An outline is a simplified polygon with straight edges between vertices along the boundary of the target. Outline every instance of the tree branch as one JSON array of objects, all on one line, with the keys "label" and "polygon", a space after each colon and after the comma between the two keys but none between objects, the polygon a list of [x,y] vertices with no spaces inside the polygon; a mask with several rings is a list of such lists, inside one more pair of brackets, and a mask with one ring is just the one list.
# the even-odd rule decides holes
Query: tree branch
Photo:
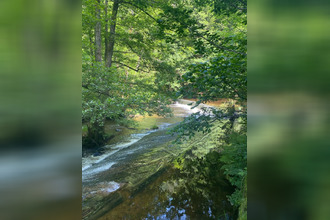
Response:
[{"label": "tree branch", "polygon": [[82,87],[86,89],[102,95],[105,95],[109,97],[113,97],[109,94],[110,90],[102,91],[101,91],[94,89],[89,88],[89,85],[85,84],[82,84]]},{"label": "tree branch", "polygon": [[143,12],[155,21],[157,22],[157,19],[156,19],[151,15],[143,9],[140,7],[130,2],[121,1],[121,3],[130,5],[138,9]]},{"label": "tree branch", "polygon": [[205,40],[212,45],[217,48],[221,50],[231,51],[229,52],[231,52],[240,54],[245,56],[248,54],[241,52],[229,49],[225,47],[223,47],[214,43],[214,42],[206,38],[202,35],[198,33],[199,34],[195,34],[199,37],[200,37]]},{"label": "tree branch", "polygon": [[[113,51],[117,53],[132,53],[132,52],[129,51]],[[134,52],[133,53],[134,53]]]},{"label": "tree branch", "polygon": [[141,72],[149,73],[143,70],[139,70],[135,69],[134,68],[127,65],[123,63],[117,61],[113,61],[113,63],[116,63],[126,67],[136,72],[143,71]]}]

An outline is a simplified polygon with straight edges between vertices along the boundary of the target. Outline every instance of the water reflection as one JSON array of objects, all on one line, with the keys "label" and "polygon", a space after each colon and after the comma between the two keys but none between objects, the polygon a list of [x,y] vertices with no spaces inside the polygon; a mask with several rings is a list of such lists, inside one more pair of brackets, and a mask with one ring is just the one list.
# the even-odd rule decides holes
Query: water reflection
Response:
[{"label": "water reflection", "polygon": [[176,220],[202,220],[207,219],[232,220],[237,218],[237,214],[228,201],[226,196],[233,192],[230,185],[226,183],[221,185],[210,187],[206,186],[201,190],[196,188],[182,187],[178,185],[174,186],[171,190],[168,190],[169,187],[163,187],[165,183],[169,186],[169,182],[174,183],[175,179],[185,178],[176,170],[172,169],[167,171],[163,174],[155,181],[148,186],[142,191],[133,197],[128,196],[127,199],[101,218],[99,219],[133,219],[156,220],[163,220],[167,219]]}]

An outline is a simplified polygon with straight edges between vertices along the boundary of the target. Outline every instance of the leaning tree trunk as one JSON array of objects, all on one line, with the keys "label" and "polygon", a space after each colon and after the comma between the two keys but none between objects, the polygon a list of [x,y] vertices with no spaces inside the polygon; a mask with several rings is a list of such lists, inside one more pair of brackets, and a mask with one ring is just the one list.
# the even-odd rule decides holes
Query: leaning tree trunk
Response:
[{"label": "leaning tree trunk", "polygon": [[107,43],[106,54],[107,52],[106,67],[111,67],[112,65],[112,60],[114,49],[115,40],[116,26],[117,16],[119,5],[119,0],[114,0],[112,11],[110,29],[110,35]]}]

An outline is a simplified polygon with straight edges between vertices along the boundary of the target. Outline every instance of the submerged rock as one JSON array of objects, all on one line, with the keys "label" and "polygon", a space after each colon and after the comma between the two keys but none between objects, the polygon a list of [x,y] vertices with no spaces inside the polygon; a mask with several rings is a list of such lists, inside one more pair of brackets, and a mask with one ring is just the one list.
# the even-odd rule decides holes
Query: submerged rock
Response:
[{"label": "submerged rock", "polygon": [[95,156],[99,156],[103,154],[100,152],[96,152],[92,155],[95,157]]}]

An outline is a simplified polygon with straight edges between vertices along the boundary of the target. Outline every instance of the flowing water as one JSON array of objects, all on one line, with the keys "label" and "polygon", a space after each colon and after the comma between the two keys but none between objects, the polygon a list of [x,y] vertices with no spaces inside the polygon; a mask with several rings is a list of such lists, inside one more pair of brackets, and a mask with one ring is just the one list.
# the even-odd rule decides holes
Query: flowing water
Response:
[{"label": "flowing water", "polygon": [[[194,199],[183,196],[174,196],[161,190],[161,185],[167,180],[178,174],[175,170],[168,168],[171,161],[183,151],[179,146],[171,144],[175,137],[167,133],[167,129],[182,121],[186,116],[201,110],[198,108],[192,109],[186,104],[191,102],[186,100],[171,105],[174,116],[170,118],[152,117],[147,117],[138,119],[142,127],[158,127],[158,129],[150,130],[136,130],[141,132],[139,132],[128,135],[121,142],[105,146],[102,154],[98,155],[83,157],[82,162],[82,181],[83,189],[82,193],[83,219],[185,219],[214,219],[211,208],[214,201],[201,201],[196,194]],[[222,185],[220,194],[224,196],[217,202],[222,204],[223,208],[227,207],[226,196],[230,190],[226,184]],[[232,219],[229,213],[224,212],[222,219]]]}]

